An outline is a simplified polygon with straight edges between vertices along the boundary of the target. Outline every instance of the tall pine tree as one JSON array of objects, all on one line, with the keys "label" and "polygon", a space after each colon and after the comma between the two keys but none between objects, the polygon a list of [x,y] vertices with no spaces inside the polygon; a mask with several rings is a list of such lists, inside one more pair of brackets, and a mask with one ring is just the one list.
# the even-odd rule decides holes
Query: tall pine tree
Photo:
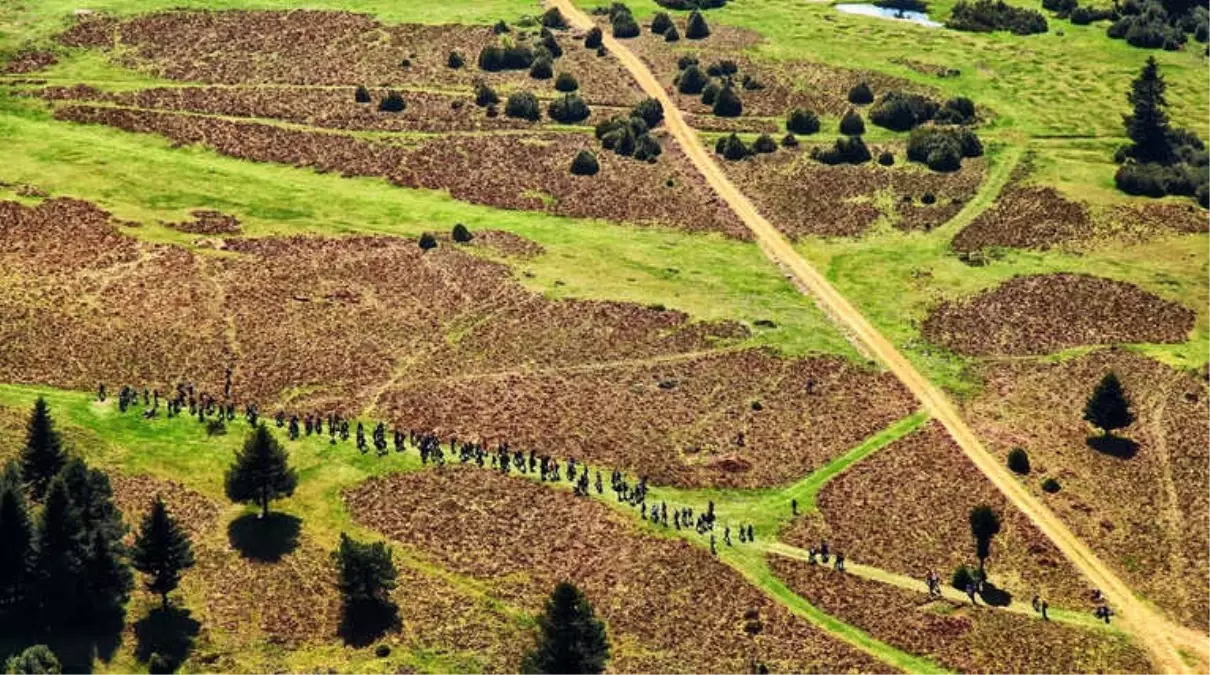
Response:
[{"label": "tall pine tree", "polygon": [[35,403],[27,427],[27,439],[22,451],[22,475],[30,487],[35,499],[41,500],[52,478],[59,472],[66,462],[66,456],[60,439],[54,428],[48,405],[40,396]]},{"label": "tall pine tree", "polygon": [[986,559],[990,556],[990,547],[992,538],[1000,532],[1001,526],[1000,516],[989,506],[985,505],[979,505],[971,509],[969,516],[969,522],[972,535],[976,541],[976,551],[980,564],[980,573],[984,571]]},{"label": "tall pine tree", "polygon": [[1084,410],[1084,419],[1096,427],[1102,429],[1104,437],[1109,437],[1117,429],[1129,426],[1134,420],[1134,416],[1130,409],[1130,404],[1115,373],[1110,372],[1103,377],[1086,403]]},{"label": "tall pine tree", "polygon": [[545,614],[538,619],[540,630],[537,648],[525,657],[523,671],[530,673],[602,673],[609,658],[609,646],[604,625],[595,615],[590,603],[580,590],[570,583],[564,582],[557,585],[547,602]]},{"label": "tall pine tree", "polygon": [[34,569],[36,578],[34,591],[38,607],[38,615],[44,627],[53,631],[72,624],[78,601],[77,593],[84,591],[81,584],[85,562],[88,556],[87,542],[79,511],[72,502],[66,481],[61,477],[56,477],[47,488],[45,503],[38,528]]},{"label": "tall pine tree", "polygon": [[127,531],[120,512],[113,500],[113,494],[108,475],[100,470],[88,468],[84,461],[73,457],[59,474],[67,487],[73,505],[78,512],[87,552],[83,561],[82,591],[79,596],[79,610],[82,617],[98,618],[121,611],[133,587],[133,575],[125,559],[127,552],[122,540]]},{"label": "tall pine tree", "polygon": [[263,424],[250,433],[242,449],[237,454],[225,477],[226,495],[233,501],[243,503],[254,503],[261,507],[260,518],[268,515],[270,501],[280,497],[292,495],[297,483],[297,474],[288,465],[288,454]]},{"label": "tall pine tree", "polygon": [[1170,139],[1170,128],[1166,109],[1168,104],[1165,97],[1166,85],[1154,57],[1149,57],[1139,75],[1132,82],[1131,90],[1127,97],[1133,109],[1131,114],[1123,116],[1126,133],[1133,143],[1128,153],[1140,162],[1150,162],[1169,163],[1174,157]]},{"label": "tall pine tree", "polygon": [[195,562],[189,537],[168,511],[161,497],[157,495],[151,509],[146,515],[136,536],[132,558],[134,568],[150,577],[145,584],[149,591],[161,595],[163,606],[168,607],[168,594],[177,588],[182,571],[193,566]]},{"label": "tall pine tree", "polygon": [[22,490],[20,473],[16,461],[11,461],[5,468],[4,476],[0,478],[0,625],[6,624],[8,620],[15,618],[17,611],[26,595],[33,554],[34,530]]}]

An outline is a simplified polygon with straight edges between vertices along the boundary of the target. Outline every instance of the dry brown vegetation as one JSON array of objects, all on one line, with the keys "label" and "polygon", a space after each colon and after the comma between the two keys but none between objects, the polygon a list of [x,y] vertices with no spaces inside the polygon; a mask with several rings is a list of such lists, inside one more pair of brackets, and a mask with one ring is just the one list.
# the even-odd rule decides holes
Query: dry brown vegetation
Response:
[{"label": "dry brown vegetation", "polygon": [[1009,612],[942,599],[930,598],[927,594],[893,587],[788,558],[774,557],[770,559],[771,568],[789,587],[820,609],[902,650],[929,657],[957,672],[1034,673],[1117,672],[1129,673],[1150,672],[1147,656],[1120,634],[1084,629]]},{"label": "dry brown vegetation", "polygon": [[[1010,362],[983,366],[980,375],[986,384],[983,393],[965,406],[968,418],[993,451],[1004,457],[1012,447],[1023,447],[1029,454],[1033,473],[1024,481],[1085,541],[1133,587],[1183,621],[1206,630],[1210,600],[1210,541],[1210,478],[1208,474],[1210,443],[1208,397],[1205,373],[1182,372],[1128,351],[1109,349],[1059,363]],[[1134,455],[1127,458],[1097,452],[1085,440],[1093,432],[1082,419],[1082,407],[1097,382],[1110,370],[1118,374],[1134,407],[1137,422],[1120,433],[1138,444]],[[1045,477],[1057,478],[1062,488],[1056,495],[1044,494],[1039,487]]]},{"label": "dry brown vegetation", "polygon": [[157,495],[162,498],[174,519],[195,539],[209,532],[218,522],[221,511],[219,505],[206,496],[175,481],[156,478],[148,475],[131,475],[109,469],[108,474],[113,489],[115,502],[133,532],[139,527]]},{"label": "dry brown vegetation", "polygon": [[[447,241],[425,253],[412,240],[377,237],[226,239],[222,256],[202,255],[174,245],[144,243],[120,233],[105,212],[84,202],[52,199],[36,207],[0,203],[0,273],[13,280],[0,295],[0,326],[7,349],[0,380],[87,390],[128,383],[167,390],[181,380],[194,381],[203,391],[221,392],[226,366],[233,366],[233,392],[238,401],[256,401],[265,409],[372,411],[400,427],[511,443],[642,473],[658,483],[758,487],[793,481],[914,408],[911,397],[893,378],[837,358],[786,359],[764,350],[733,350],[749,331],[737,322],[692,322],[681,312],[617,302],[552,300],[523,288],[504,266],[464,252]],[[511,249],[533,252],[514,237],[504,237]]]},{"label": "dry brown vegetation", "polygon": [[241,230],[240,221],[235,217],[216,210],[195,210],[190,213],[193,219],[186,221],[164,223],[169,228],[188,233],[196,234],[217,235],[238,234]]},{"label": "dry brown vegetation", "polygon": [[1082,579],[1047,538],[1020,512],[1015,510],[967,458],[940,425],[931,421],[927,427],[906,437],[853,466],[824,486],[818,497],[819,514],[797,518],[782,535],[787,542],[805,548],[826,539],[833,550],[843,552],[850,560],[922,579],[927,571],[936,570],[948,584],[950,572],[960,564],[977,564],[968,518],[972,507],[986,503],[1001,515],[1002,531],[993,540],[987,568],[991,581],[1020,600],[1039,592],[1057,606],[1080,608],[1087,602],[1087,589]]},{"label": "dry brown vegetation", "polygon": [[742,630],[743,614],[750,609],[759,610],[765,629],[758,641],[759,658],[774,672],[812,672],[887,671],[887,666],[820,631],[747,583],[736,572],[713,559],[709,553],[682,540],[640,534],[626,517],[593,500],[583,500],[522,478],[472,468],[447,466],[443,469],[372,479],[344,494],[353,517],[456,572],[478,579],[496,594],[536,613],[556,582],[570,579],[584,590],[596,610],[608,623],[613,651],[611,672],[742,672],[749,667],[750,642]]},{"label": "dry brown vegetation", "polygon": [[[981,159],[965,161],[960,171],[946,174],[933,172],[910,166],[882,167],[873,162],[859,166],[844,165],[830,166],[812,160],[806,152],[781,150],[771,155],[760,155],[744,161],[723,161],[723,167],[740,188],[744,190],[776,227],[789,236],[855,236],[864,232],[885,214],[897,228],[904,230],[929,230],[952,218],[976,192],[986,173],[986,162]],[[926,192],[936,197],[936,203],[929,205],[922,203]],[[876,156],[882,149],[872,147],[870,152]]]},{"label": "dry brown vegetation", "polygon": [[930,341],[964,354],[979,355],[1018,355],[1045,354],[1077,346],[1123,343],[1178,343],[1186,340],[1196,318],[1192,310],[1180,304],[1162,299],[1131,284],[1080,274],[1061,273],[1018,277],[965,300],[941,302],[923,323],[923,334]]},{"label": "dry brown vegetation", "polygon": [[0,72],[14,74],[27,73],[39,71],[57,63],[57,58],[53,52],[41,50],[21,52],[3,64]]}]

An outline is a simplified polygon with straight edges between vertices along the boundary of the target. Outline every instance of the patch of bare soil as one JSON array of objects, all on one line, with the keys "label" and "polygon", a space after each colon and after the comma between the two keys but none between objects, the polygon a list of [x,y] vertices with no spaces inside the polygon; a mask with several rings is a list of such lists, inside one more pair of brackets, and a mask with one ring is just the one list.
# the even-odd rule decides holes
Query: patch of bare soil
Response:
[{"label": "patch of bare soil", "polygon": [[[748,238],[751,234],[711,191],[672,140],[666,140],[664,153],[656,163],[640,162],[604,151],[586,134],[550,133],[522,135],[477,135],[437,138],[406,147],[341,134],[291,129],[269,124],[149,111],[72,104],[56,109],[56,118],[79,122],[105,124],[129,131],[160,134],[183,144],[204,144],[224,154],[254,161],[275,162],[357,176],[381,176],[401,186],[445,190],[457,199],[509,209],[540,210],[567,216],[600,218],[642,224],[668,225],[692,231],[718,231],[735,238]],[[570,173],[571,160],[581,148],[596,151],[602,169],[596,176],[575,176]]]},{"label": "patch of bare soil", "polygon": [[825,485],[818,496],[819,514],[797,518],[784,533],[784,540],[804,549],[828,540],[831,550],[843,552],[848,559],[921,579],[932,569],[946,580],[959,564],[977,564],[975,544],[969,529],[969,512],[975,506],[987,504],[1001,516],[1002,531],[993,539],[987,569],[991,582],[1020,600],[1039,592],[1054,605],[1079,609],[1088,603],[1087,588],[1079,574],[1045,536],[1023,514],[1012,508],[1000,493],[963,454],[940,425],[933,423],[854,465]]},{"label": "patch of bare soil", "polygon": [[942,302],[923,323],[923,334],[930,341],[963,354],[980,355],[1025,355],[1050,353],[1077,346],[1125,343],[1178,343],[1186,340],[1195,320],[1195,313],[1185,306],[1162,299],[1132,284],[1080,274],[1060,274],[1020,276],[965,300]]},{"label": "patch of bare soil", "polygon": [[[966,416],[995,453],[1006,457],[1011,448],[1020,447],[1028,452],[1032,470],[1025,483],[1132,586],[1182,621],[1206,631],[1210,609],[1210,503],[1210,433],[1207,429],[1210,410],[1205,374],[1178,371],[1144,357],[1122,350],[1108,349],[1059,363],[1008,362],[984,365],[979,373],[985,385],[981,394],[965,405]],[[1134,424],[1118,433],[1135,443],[1135,452],[1128,458],[1103,454],[1088,446],[1087,438],[1096,433],[1082,420],[1082,407],[1098,381],[1110,370],[1120,377],[1137,418]],[[1058,494],[1043,493],[1041,483],[1050,476],[1062,486]]]},{"label": "patch of bare soil", "polygon": [[621,514],[598,502],[555,491],[528,480],[466,467],[447,466],[443,469],[371,479],[344,494],[353,517],[459,573],[472,576],[527,609],[536,613],[555,584],[568,579],[584,590],[598,614],[607,621],[614,650],[610,668],[617,672],[742,672],[750,666],[751,643],[742,630],[744,613],[755,608],[764,622],[764,633],[757,641],[757,654],[772,672],[816,672],[885,671],[888,666],[825,634],[745,582],[738,574],[688,542],[640,534]]},{"label": "patch of bare soil", "polygon": [[1116,672],[1125,673],[1151,672],[1152,667],[1145,655],[1123,635],[1077,628],[1001,610],[933,598],[924,593],[901,589],[801,561],[775,556],[769,559],[772,570],[794,591],[825,612],[907,652],[932,658],[942,665],[964,673]]},{"label": "patch of bare soil", "polygon": [[[829,166],[810,159],[806,152],[780,149],[775,153],[738,161],[722,161],[723,168],[744,192],[751,196],[763,213],[786,235],[795,238],[808,235],[827,236],[853,236],[861,234],[884,214],[901,230],[929,230],[951,219],[977,191],[986,173],[986,162],[980,159],[966,161],[957,173],[937,173],[908,166],[882,167],[873,162],[858,166],[847,165]],[[883,148],[871,148],[876,157]],[[927,195],[931,195],[933,203],[926,205]]]}]

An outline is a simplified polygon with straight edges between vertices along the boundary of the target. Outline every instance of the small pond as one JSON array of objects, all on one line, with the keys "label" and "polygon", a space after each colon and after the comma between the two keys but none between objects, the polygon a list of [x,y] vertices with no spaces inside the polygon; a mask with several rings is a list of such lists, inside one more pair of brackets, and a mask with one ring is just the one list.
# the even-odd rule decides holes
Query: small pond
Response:
[{"label": "small pond", "polygon": [[931,28],[943,26],[943,24],[930,20],[926,12],[906,11],[896,9],[880,7],[876,5],[864,3],[860,4],[846,4],[833,5],[836,10],[844,13],[898,20],[908,21]]}]

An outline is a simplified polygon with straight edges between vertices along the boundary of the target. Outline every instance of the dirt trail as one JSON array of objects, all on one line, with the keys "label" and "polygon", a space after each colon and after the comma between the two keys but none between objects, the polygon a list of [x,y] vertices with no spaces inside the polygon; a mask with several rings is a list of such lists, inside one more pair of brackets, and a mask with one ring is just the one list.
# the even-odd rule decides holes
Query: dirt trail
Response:
[{"label": "dirt trail", "polygon": [[[1032,521],[1112,603],[1121,622],[1150,653],[1158,671],[1172,673],[1205,672],[1210,663],[1210,638],[1172,623],[1151,606],[1143,601],[1109,568],[1057,516],[1025,490],[995,456],[988,452],[945,394],[922,375],[854,306],[796,252],[789,241],[759,213],[750,200],[728,179],[654,75],[635,54],[604,31],[604,47],[630,72],[646,95],[661,101],[665,112],[665,127],[719,196],[724,199],[755,236],[763,251],[802,287],[864,347],[901,380],[944,427],[969,458],[1004,495]],[[546,0],[549,6],[556,6],[575,27],[587,29],[594,25],[592,19],[569,0]],[[1201,663],[1189,664],[1181,653]]]}]

